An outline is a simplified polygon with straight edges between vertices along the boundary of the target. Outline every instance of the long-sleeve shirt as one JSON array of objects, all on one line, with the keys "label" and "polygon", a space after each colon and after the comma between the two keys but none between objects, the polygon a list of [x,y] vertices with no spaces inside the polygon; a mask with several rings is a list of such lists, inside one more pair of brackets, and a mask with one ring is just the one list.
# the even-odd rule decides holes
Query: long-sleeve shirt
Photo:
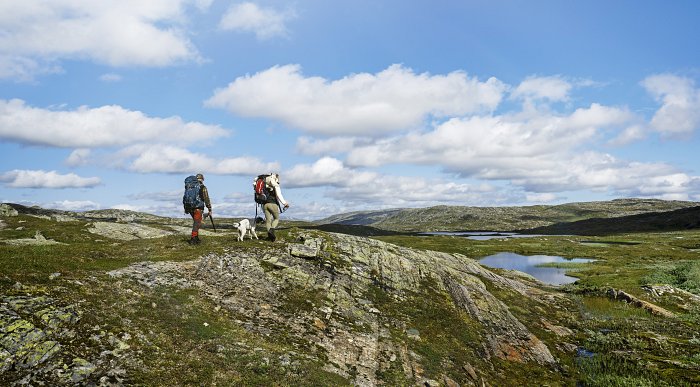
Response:
[{"label": "long-sleeve shirt", "polygon": [[203,183],[201,186],[200,193],[200,197],[201,197],[210,213],[212,209],[212,208],[209,195],[206,187]]},{"label": "long-sleeve shirt", "polygon": [[287,201],[283,198],[281,187],[278,178],[274,175],[270,175],[266,180],[267,187],[273,191],[277,200],[278,204],[282,206],[286,206],[288,205]]}]

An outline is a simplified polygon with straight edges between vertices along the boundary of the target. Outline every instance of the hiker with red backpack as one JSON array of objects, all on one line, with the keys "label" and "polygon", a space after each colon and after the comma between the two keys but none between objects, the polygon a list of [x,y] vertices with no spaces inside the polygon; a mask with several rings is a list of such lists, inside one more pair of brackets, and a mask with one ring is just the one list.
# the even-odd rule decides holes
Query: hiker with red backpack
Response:
[{"label": "hiker with red backpack", "polygon": [[183,204],[185,213],[190,214],[193,220],[193,225],[191,234],[191,238],[188,243],[193,245],[201,243],[198,234],[201,227],[204,216],[203,212],[205,205],[209,212],[205,216],[212,216],[212,207],[206,186],[203,183],[204,177],[201,173],[194,176],[190,176],[185,179],[185,192],[183,196]]},{"label": "hiker with red backpack", "polygon": [[280,213],[287,209],[290,205],[283,197],[280,184],[279,174],[271,173],[270,174],[260,175],[254,180],[255,198],[255,202],[261,205],[265,214],[265,222],[269,240],[273,242],[276,240],[275,229],[279,222]]}]

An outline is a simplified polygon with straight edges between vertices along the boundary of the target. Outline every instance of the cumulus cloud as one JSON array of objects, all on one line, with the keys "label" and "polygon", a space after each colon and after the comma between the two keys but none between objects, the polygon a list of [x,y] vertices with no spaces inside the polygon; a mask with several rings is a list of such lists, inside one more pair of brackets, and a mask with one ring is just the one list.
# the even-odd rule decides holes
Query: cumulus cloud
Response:
[{"label": "cumulus cloud", "polygon": [[661,105],[651,120],[650,125],[653,130],[668,136],[688,135],[700,127],[700,89],[696,88],[693,80],[670,74],[661,74],[648,77],[642,81],[642,85]]},{"label": "cumulus cloud", "polygon": [[283,185],[290,188],[311,187],[333,187],[325,193],[328,197],[345,202],[350,202],[362,205],[369,203],[375,208],[386,207],[429,205],[449,203],[458,203],[465,204],[470,203],[483,202],[486,193],[492,195],[489,200],[497,200],[493,187],[487,184],[470,185],[435,179],[427,179],[420,177],[391,176],[369,171],[362,171],[346,167],[340,160],[330,157],[324,157],[311,164],[305,164],[297,165],[282,175],[284,180]]},{"label": "cumulus cloud", "polygon": [[288,33],[286,23],[295,18],[297,13],[289,9],[281,11],[271,8],[263,7],[251,2],[246,2],[233,5],[225,12],[220,21],[219,28],[223,30],[230,30],[254,33],[258,39],[267,39],[278,36],[286,36]]},{"label": "cumulus cloud", "polygon": [[626,145],[633,142],[642,140],[646,138],[649,131],[648,130],[646,125],[632,125],[623,130],[618,136],[609,141],[609,144],[615,146],[621,146]]},{"label": "cumulus cloud", "polygon": [[17,188],[54,188],[58,189],[67,188],[90,188],[99,185],[101,182],[100,178],[94,177],[84,178],[72,173],[66,174],[60,174],[55,171],[33,170],[14,170],[3,173],[0,177],[0,181],[4,182],[6,187]]},{"label": "cumulus cloud", "polygon": [[506,86],[493,77],[484,82],[468,77],[466,73],[458,71],[443,75],[418,74],[400,65],[393,65],[375,74],[363,73],[353,74],[337,80],[329,80],[319,77],[305,77],[298,65],[277,66],[255,74],[237,78],[225,88],[216,90],[213,96],[205,102],[206,106],[226,109],[235,114],[252,117],[264,117],[277,120],[306,132],[323,135],[376,136],[404,129],[418,127],[428,116],[441,117],[458,116],[470,113],[493,111],[500,103]]},{"label": "cumulus cloud", "polygon": [[195,153],[183,148],[173,146],[156,144],[157,145],[136,145],[128,147],[118,152],[117,157],[120,163],[127,163],[126,168],[132,171],[142,173],[190,173],[202,171],[213,174],[246,175],[257,175],[260,171],[279,170],[279,163],[266,163],[256,158],[248,156],[216,159],[200,153]]},{"label": "cumulus cloud", "polygon": [[291,188],[298,187],[323,186],[325,185],[338,187],[371,184],[379,179],[379,175],[374,172],[362,172],[346,168],[340,160],[330,157],[324,157],[311,164],[302,164],[294,166],[292,169],[284,173],[285,184]]},{"label": "cumulus cloud", "polygon": [[191,0],[152,0],[146,1],[126,0],[93,1],[89,0],[54,0],[50,1],[0,1],[0,46],[0,77],[22,80],[30,79],[37,73],[45,72],[57,66],[57,62],[62,59],[86,59],[112,66],[165,66],[184,61],[200,60],[200,56],[183,29],[188,8],[192,6],[201,10],[207,9],[211,1]]},{"label": "cumulus cloud", "polygon": [[96,210],[101,209],[101,204],[91,201],[79,201],[63,200],[61,201],[57,201],[46,203],[39,205],[43,208],[50,208],[68,211],[85,211]]},{"label": "cumulus cloud", "polygon": [[82,149],[77,149],[73,151],[65,161],[66,165],[73,167],[86,165],[89,161],[91,154],[91,149],[80,148]]},{"label": "cumulus cloud", "polygon": [[395,163],[417,164],[442,166],[448,170],[465,175],[477,175],[490,178],[510,178],[513,169],[521,169],[528,174],[538,170],[546,170],[560,158],[594,139],[601,128],[625,124],[635,116],[626,110],[594,104],[587,108],[580,108],[568,115],[541,114],[531,115],[474,116],[467,118],[454,118],[439,125],[431,131],[422,133],[418,132],[380,140],[374,144],[357,147],[347,154],[347,163],[351,166],[377,166]]},{"label": "cumulus cloud", "polygon": [[564,101],[568,100],[570,91],[572,88],[572,84],[558,76],[540,77],[531,76],[527,78],[516,87],[511,94],[511,98],[516,99],[522,99],[526,100],[535,99],[548,100],[554,102]]},{"label": "cumulus cloud", "polygon": [[530,194],[526,194],[526,200],[527,202],[536,203],[547,203],[552,202],[558,199],[557,195],[553,193],[534,193]]},{"label": "cumulus cloud", "polygon": [[633,128],[639,117],[625,109],[593,104],[587,108],[579,108],[567,115],[557,115],[539,112],[530,114],[520,113],[498,116],[475,116],[467,118],[455,118],[438,125],[431,131],[410,133],[380,140],[375,143],[353,148],[347,155],[346,162],[349,167],[375,167],[390,164],[438,166],[447,172],[488,181],[505,181],[529,194],[528,201],[550,201],[556,199],[550,193],[565,191],[588,190],[644,197],[681,197],[689,191],[689,184],[693,177],[678,171],[665,163],[644,163],[621,160],[608,154],[587,150],[599,139],[606,128]]},{"label": "cumulus cloud", "polygon": [[183,138],[192,138],[189,133],[198,133],[198,138],[206,139],[226,136],[229,132],[218,126],[192,122],[184,122],[180,117],[156,118],[147,116],[141,112],[128,110],[116,105],[110,105],[94,108],[83,106],[73,110],[50,110],[28,106],[23,100],[14,99],[9,101],[0,99],[0,140],[10,141],[24,144],[84,148],[120,146],[149,141],[179,141]]},{"label": "cumulus cloud", "polygon": [[372,138],[362,137],[333,137],[325,139],[317,139],[310,137],[302,136],[297,139],[296,150],[302,154],[319,156],[320,155],[330,155],[338,153],[346,153],[359,146],[365,146],[373,143]]},{"label": "cumulus cloud", "polygon": [[168,202],[177,202],[181,199],[183,194],[182,190],[178,190],[174,191],[147,192],[137,193],[128,195],[127,197],[132,200],[146,200]]}]

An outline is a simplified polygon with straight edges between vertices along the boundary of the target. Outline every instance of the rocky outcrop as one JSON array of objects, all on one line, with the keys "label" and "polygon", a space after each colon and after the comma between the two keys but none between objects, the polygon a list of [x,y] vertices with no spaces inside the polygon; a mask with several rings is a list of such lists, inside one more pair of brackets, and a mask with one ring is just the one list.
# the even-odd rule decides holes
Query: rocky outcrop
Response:
[{"label": "rocky outcrop", "polygon": [[[98,327],[93,327],[91,332],[85,332],[83,327],[78,326],[83,315],[76,305],[66,305],[55,299],[42,295],[28,293],[4,296],[0,300],[0,383],[4,385],[70,385],[83,384],[87,379],[98,381],[103,385],[121,385],[125,371],[118,366],[128,354],[127,350],[129,346],[118,337],[103,331]],[[74,353],[75,342],[85,338],[97,347],[88,359],[84,358],[86,353]]]},{"label": "rocky outcrop", "polygon": [[[397,311],[416,297],[428,297],[441,294],[453,303],[453,309],[463,311],[482,333],[479,342],[461,344],[474,346],[473,350],[488,357],[552,368],[557,362],[545,344],[511,313],[505,304],[488,291],[485,281],[501,289],[546,305],[557,300],[523,282],[497,275],[465,256],[404,248],[370,239],[339,234],[298,232],[295,243],[272,244],[231,249],[221,254],[210,254],[192,262],[144,262],[111,272],[112,277],[131,277],[145,286],[197,287],[218,305],[228,310],[243,327],[266,336],[283,337],[315,350],[311,351],[326,364],[326,369],[352,380],[355,385],[370,386],[382,384],[378,376],[390,369],[398,369],[406,381],[453,380],[445,375],[430,375],[423,364],[426,360],[413,347],[428,339],[421,334],[423,327],[402,319]],[[468,378],[477,382],[476,372],[470,364]]]},{"label": "rocky outcrop", "polygon": [[[173,225],[164,225],[163,228],[160,228],[134,223],[95,222],[87,230],[94,234],[114,239],[127,241],[131,240],[142,239],[158,238],[171,235],[185,235],[190,233],[192,227],[188,227]],[[209,236],[214,235],[212,231],[200,229],[199,233],[203,236]],[[218,231],[215,235],[230,235],[232,232]]]},{"label": "rocky outcrop", "polygon": [[47,245],[64,244],[51,239],[47,239],[40,231],[36,231],[34,238],[27,238],[13,239],[1,240],[1,242],[11,245],[17,245],[15,246],[26,245]]},{"label": "rocky outcrop", "polygon": [[149,238],[156,238],[174,234],[173,232],[160,229],[139,224],[133,223],[124,224],[120,223],[104,222],[96,222],[87,230],[91,233],[114,239],[123,240],[131,240]]},{"label": "rocky outcrop", "polygon": [[652,314],[664,317],[675,317],[675,314],[659,306],[638,298],[630,294],[618,289],[611,288],[607,292],[608,297],[612,299],[625,302],[631,305],[645,310]]},{"label": "rocky outcrop", "polygon": [[18,216],[18,211],[11,206],[7,204],[3,203],[4,204],[0,204],[0,217],[11,217]]},{"label": "rocky outcrop", "polygon": [[481,280],[473,276],[465,276],[459,279],[448,277],[444,279],[446,287],[457,305],[465,310],[482,324],[486,333],[487,355],[518,362],[536,361],[541,364],[554,364],[555,360],[546,345],[534,335],[516,318],[510,313],[507,306],[489,293]]}]

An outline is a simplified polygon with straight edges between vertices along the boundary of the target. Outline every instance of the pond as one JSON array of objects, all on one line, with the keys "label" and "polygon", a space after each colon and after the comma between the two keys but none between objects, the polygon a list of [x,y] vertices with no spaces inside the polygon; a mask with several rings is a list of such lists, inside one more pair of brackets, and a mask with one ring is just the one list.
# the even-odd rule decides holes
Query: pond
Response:
[{"label": "pond", "polygon": [[502,252],[479,259],[479,262],[483,265],[492,268],[498,268],[512,270],[517,270],[529,274],[543,282],[554,285],[561,285],[575,282],[577,278],[566,275],[566,269],[558,267],[543,267],[540,265],[555,263],[586,263],[594,261],[593,259],[579,258],[568,259],[558,256],[537,255],[531,256],[524,256],[519,254],[507,252]]}]

